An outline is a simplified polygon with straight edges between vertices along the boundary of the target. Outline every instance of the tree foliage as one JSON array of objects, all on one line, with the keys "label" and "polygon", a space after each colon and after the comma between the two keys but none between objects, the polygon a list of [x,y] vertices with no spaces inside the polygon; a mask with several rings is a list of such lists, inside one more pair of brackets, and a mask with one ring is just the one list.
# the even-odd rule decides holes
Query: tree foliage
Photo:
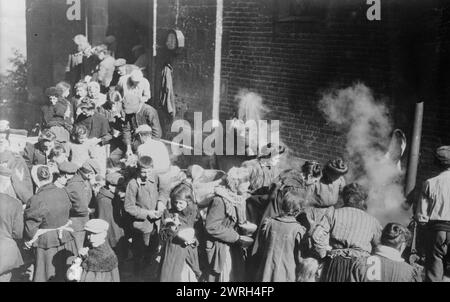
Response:
[{"label": "tree foliage", "polygon": [[6,100],[13,103],[23,102],[27,101],[28,94],[27,87],[27,63],[26,58],[17,48],[14,52],[12,57],[8,60],[11,66],[11,68],[7,70],[5,74],[0,75],[0,96],[1,100]]}]

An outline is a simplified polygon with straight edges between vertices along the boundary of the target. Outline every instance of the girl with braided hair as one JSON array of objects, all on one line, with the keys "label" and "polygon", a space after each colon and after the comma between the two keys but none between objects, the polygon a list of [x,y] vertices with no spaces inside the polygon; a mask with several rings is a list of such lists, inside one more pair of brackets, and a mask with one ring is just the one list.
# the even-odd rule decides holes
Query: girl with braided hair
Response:
[{"label": "girl with braided hair", "polygon": [[362,258],[353,265],[351,280],[353,282],[420,282],[421,278],[417,268],[405,262],[401,255],[411,238],[411,232],[404,226],[397,223],[388,223],[383,230],[381,235],[380,244],[375,248],[374,253],[370,256]]}]

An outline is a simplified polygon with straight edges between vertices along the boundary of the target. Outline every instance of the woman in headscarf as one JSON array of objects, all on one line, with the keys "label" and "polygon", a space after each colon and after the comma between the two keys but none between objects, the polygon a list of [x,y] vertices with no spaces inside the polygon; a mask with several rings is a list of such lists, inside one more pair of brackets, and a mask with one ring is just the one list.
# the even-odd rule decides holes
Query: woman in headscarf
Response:
[{"label": "woman in headscarf", "polygon": [[250,184],[248,170],[241,168],[233,168],[228,172],[226,187],[220,187],[216,189],[215,197],[209,207],[205,225],[207,234],[206,249],[209,267],[208,277],[209,281],[216,282],[224,282],[243,281],[245,271],[244,266],[244,253],[243,246],[249,243],[251,239],[244,235],[239,235],[246,230],[240,230],[240,226],[246,223],[245,208],[246,193]]}]

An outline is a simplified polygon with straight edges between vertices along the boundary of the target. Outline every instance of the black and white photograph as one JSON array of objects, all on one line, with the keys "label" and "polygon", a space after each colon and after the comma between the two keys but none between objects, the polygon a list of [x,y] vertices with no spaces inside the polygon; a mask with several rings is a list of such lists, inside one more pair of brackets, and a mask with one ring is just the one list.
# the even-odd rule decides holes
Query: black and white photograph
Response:
[{"label": "black and white photograph", "polygon": [[450,0],[0,0],[0,282],[26,283],[41,282],[65,282],[175,283],[166,298],[236,296],[276,297],[282,294],[279,282],[361,283],[374,282],[450,282]]}]

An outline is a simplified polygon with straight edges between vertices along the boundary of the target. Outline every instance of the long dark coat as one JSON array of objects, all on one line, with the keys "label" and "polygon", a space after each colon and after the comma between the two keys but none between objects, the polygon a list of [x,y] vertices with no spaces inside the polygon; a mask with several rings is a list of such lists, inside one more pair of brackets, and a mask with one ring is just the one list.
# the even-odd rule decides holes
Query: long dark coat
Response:
[{"label": "long dark coat", "polygon": [[120,197],[116,195],[104,187],[100,189],[100,190],[97,196],[97,217],[106,221],[110,224],[109,225],[107,240],[111,247],[114,248],[125,235],[124,230],[124,216],[125,212],[124,207],[124,201],[120,199]]},{"label": "long dark coat", "polygon": [[[175,237],[176,234],[172,233],[170,229],[163,225],[161,228],[161,240],[162,238],[164,248],[163,253],[161,273],[160,282],[181,282],[181,273],[186,262],[194,272],[198,278],[202,275],[200,270],[197,246],[190,245],[186,246],[179,239]],[[184,228],[193,228],[196,221],[199,217],[199,212],[196,205],[190,205],[183,212],[178,212],[174,209],[169,210],[165,210],[162,219],[163,221],[168,218],[173,218],[175,213],[179,213],[179,219],[181,224],[178,228],[180,230]]]},{"label": "long dark coat", "polygon": [[[57,187],[53,184],[49,184],[40,188],[36,195],[31,198],[24,214],[25,226],[25,234],[27,239],[31,239],[39,229],[54,229],[66,225],[69,219],[69,213],[71,206],[69,198],[65,190]],[[36,249],[36,261],[33,281],[37,282],[54,281],[63,281],[67,267],[67,258],[77,254],[74,238],[69,231],[62,231],[62,235],[60,238],[57,231],[50,231],[40,236],[39,238],[33,245]]]},{"label": "long dark coat", "polygon": [[84,227],[85,223],[89,220],[89,205],[93,196],[92,188],[88,181],[83,179],[83,177],[79,174],[77,174],[67,182],[65,189],[69,198],[71,205],[70,214],[70,218],[73,222],[72,226],[74,230],[74,234],[78,250],[83,247],[85,236]]},{"label": "long dark coat", "polygon": [[226,255],[226,245],[229,245],[232,261],[233,270],[236,280],[229,280],[234,282],[242,281],[245,273],[243,251],[237,242],[239,239],[239,235],[237,231],[238,225],[226,212],[226,206],[223,197],[215,196],[208,209],[208,213],[206,219],[205,226],[208,237],[206,241],[206,249],[209,265],[209,272],[208,281],[218,281],[223,271]]},{"label": "long dark coat", "polygon": [[300,247],[301,239],[307,230],[298,223],[295,217],[289,216],[284,217],[268,218],[262,223],[259,239],[260,259],[260,263],[256,281],[269,282],[296,282],[296,268],[298,265],[300,257]]}]

